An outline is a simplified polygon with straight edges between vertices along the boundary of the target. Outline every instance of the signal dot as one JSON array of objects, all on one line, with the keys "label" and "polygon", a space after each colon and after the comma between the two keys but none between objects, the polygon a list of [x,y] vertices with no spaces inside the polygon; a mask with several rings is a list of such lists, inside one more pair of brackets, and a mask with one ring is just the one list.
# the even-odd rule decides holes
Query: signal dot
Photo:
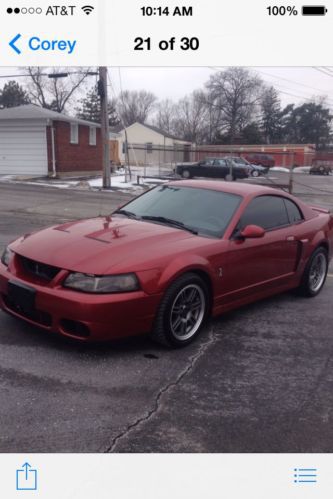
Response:
[{"label": "signal dot", "polygon": [[8,15],[9,14],[13,13],[13,9],[12,8],[8,8],[7,11]]},{"label": "signal dot", "polygon": [[14,10],[15,14],[19,14],[20,13],[20,9],[19,8],[15,8]]}]

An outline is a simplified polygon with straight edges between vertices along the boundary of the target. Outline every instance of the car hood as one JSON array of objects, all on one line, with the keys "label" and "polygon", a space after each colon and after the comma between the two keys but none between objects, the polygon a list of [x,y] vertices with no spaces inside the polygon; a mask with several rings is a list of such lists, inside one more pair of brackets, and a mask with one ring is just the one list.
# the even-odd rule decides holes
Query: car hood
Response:
[{"label": "car hood", "polygon": [[51,227],[23,237],[11,244],[11,249],[18,254],[30,259],[67,270],[98,275],[107,273],[111,271],[131,271],[152,268],[154,259],[160,259],[164,257],[172,258],[172,254],[179,253],[188,246],[188,241],[194,237],[203,240],[205,239],[180,229],[158,224],[117,217],[100,217],[93,219],[72,222],[57,226]]}]

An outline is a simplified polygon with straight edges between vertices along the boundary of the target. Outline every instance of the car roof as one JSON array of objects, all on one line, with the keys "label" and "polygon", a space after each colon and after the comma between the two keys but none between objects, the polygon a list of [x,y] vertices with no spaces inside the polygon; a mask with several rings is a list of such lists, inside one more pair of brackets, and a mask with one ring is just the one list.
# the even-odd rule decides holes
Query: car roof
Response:
[{"label": "car roof", "polygon": [[231,182],[208,180],[180,180],[178,181],[171,181],[170,184],[174,185],[178,185],[186,187],[193,187],[206,189],[224,192],[239,195],[243,197],[264,194],[275,194],[282,195],[286,197],[291,197],[285,192],[272,187],[263,186],[241,182]]}]

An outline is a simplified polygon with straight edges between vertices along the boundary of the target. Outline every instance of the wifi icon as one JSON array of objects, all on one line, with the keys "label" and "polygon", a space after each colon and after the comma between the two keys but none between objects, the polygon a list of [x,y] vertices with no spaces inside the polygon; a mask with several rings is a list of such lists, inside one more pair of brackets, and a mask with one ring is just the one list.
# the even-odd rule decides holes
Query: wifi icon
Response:
[{"label": "wifi icon", "polygon": [[94,8],[93,6],[87,5],[85,6],[83,6],[82,9],[85,13],[87,15],[89,15],[93,12]]}]

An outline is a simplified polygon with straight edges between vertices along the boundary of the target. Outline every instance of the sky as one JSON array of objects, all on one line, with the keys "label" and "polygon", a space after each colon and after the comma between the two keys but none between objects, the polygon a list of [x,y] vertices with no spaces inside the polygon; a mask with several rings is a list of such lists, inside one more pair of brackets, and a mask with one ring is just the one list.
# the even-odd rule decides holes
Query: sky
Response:
[{"label": "sky", "polygon": [[[209,67],[129,67],[125,68],[110,68],[109,72],[112,83],[111,94],[118,94],[121,89],[128,90],[139,90],[143,89],[153,92],[161,100],[168,98],[173,100],[177,100],[197,89],[203,88],[211,75],[226,68],[222,67],[215,68]],[[333,68],[293,67],[255,67],[249,68],[260,76],[266,84],[274,86],[279,93],[283,106],[292,103],[300,104],[316,96],[327,96],[327,102],[333,111]],[[0,67],[0,77],[9,75],[22,73],[22,68],[10,68]],[[0,88],[9,79],[0,78]]]}]

